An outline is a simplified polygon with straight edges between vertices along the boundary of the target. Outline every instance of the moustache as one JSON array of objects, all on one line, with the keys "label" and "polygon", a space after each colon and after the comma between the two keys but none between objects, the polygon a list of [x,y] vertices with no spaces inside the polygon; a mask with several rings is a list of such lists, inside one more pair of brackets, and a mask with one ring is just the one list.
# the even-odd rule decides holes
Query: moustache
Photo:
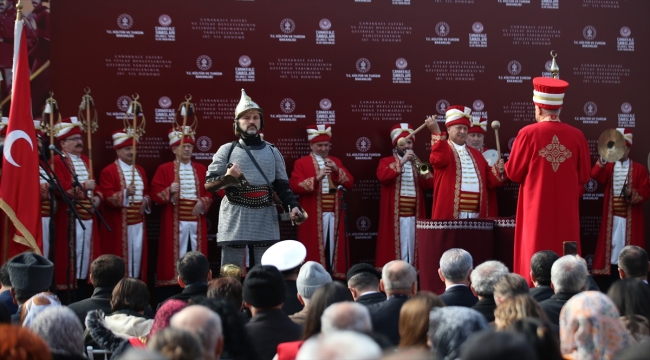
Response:
[{"label": "moustache", "polygon": [[75,148],[79,148],[83,149],[83,145],[79,144],[80,145],[76,145]]}]

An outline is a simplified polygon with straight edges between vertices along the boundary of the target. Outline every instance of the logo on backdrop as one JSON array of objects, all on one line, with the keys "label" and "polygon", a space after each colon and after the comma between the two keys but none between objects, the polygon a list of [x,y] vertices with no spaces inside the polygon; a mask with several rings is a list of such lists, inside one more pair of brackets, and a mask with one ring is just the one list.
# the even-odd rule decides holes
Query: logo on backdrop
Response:
[{"label": "logo on backdrop", "polygon": [[371,142],[369,138],[365,137],[360,137],[356,142],[356,146],[359,152],[366,152],[370,150],[371,144]]},{"label": "logo on backdrop", "polygon": [[403,58],[398,58],[396,62],[396,67],[401,70],[405,69],[408,65],[408,62]]},{"label": "logo on backdrop", "polygon": [[319,102],[320,109],[325,111],[330,109],[332,105],[331,101],[329,99],[325,98]]},{"label": "logo on backdrop", "polygon": [[436,104],[435,108],[439,115],[443,115],[443,122],[444,120],[444,116],[447,110],[447,109],[450,105],[450,104],[447,100],[443,99],[440,99]]},{"label": "logo on backdrop", "polygon": [[590,101],[586,103],[585,104],[583,108],[585,115],[589,116],[593,116],[596,115],[598,109],[596,104],[594,102]]},{"label": "logo on backdrop", "polygon": [[592,179],[590,179],[584,186],[585,191],[592,193],[597,190],[598,184],[596,180]]},{"label": "logo on backdrop", "polygon": [[325,31],[330,29],[332,25],[330,21],[328,19],[324,18],[319,21],[319,26],[321,30]]},{"label": "logo on backdrop", "polygon": [[630,36],[631,35],[631,31],[629,27],[625,26],[620,29],[620,34],[621,36],[626,38]]},{"label": "logo on backdrop", "polygon": [[128,109],[129,104],[132,99],[130,96],[120,96],[117,101],[117,105],[120,110],[124,112],[126,112]]},{"label": "logo on backdrop", "polygon": [[585,39],[590,41],[595,39],[597,34],[597,33],[596,29],[592,26],[586,26],[583,30],[583,35]]},{"label": "logo on backdrop", "polygon": [[635,128],[635,114],[631,113],[632,107],[630,103],[626,102],[621,105],[620,109],[622,113],[618,113],[618,127],[631,128]]},{"label": "logo on backdrop", "polygon": [[280,106],[281,110],[285,113],[288,114],[292,113],[295,109],[295,102],[290,98],[286,98],[281,101]]},{"label": "logo on backdrop", "polygon": [[288,34],[292,34],[295,29],[295,23],[292,19],[288,18],[284,18],[280,23],[280,28],[283,33]]},{"label": "logo on backdrop", "polygon": [[482,100],[475,100],[473,104],[473,110],[476,111],[482,111],[484,108],[484,104]]},{"label": "logo on backdrop", "polygon": [[251,65],[251,61],[250,57],[246,56],[247,55],[242,55],[239,59],[239,63],[241,67],[248,67]]},{"label": "logo on backdrop", "polygon": [[163,14],[158,19],[159,24],[162,26],[167,26],[171,25],[172,21],[171,17],[169,15]]},{"label": "logo on backdrop", "polygon": [[196,141],[197,147],[200,151],[205,152],[209,151],[212,146],[212,141],[209,137],[205,136],[200,136]]},{"label": "logo on backdrop", "polygon": [[436,34],[440,37],[446,37],[449,33],[450,29],[448,24],[445,22],[440,22],[436,24],[435,29]]},{"label": "logo on backdrop", "polygon": [[472,26],[472,32],[474,33],[469,33],[469,47],[487,47],[487,34],[483,34],[484,27],[482,23],[476,21]]},{"label": "logo on backdrop", "polygon": [[371,65],[369,60],[365,58],[361,58],[357,60],[356,64],[356,68],[358,72],[363,73],[367,73],[370,69]]},{"label": "logo on backdrop", "polygon": [[364,216],[362,216],[358,218],[356,222],[356,226],[358,231],[365,232],[369,230],[371,226],[371,221],[368,217]]},{"label": "logo on backdrop", "polygon": [[162,96],[159,100],[158,103],[160,107],[165,109],[169,108],[172,104],[172,102],[170,98],[166,96]]},{"label": "logo on backdrop", "polygon": [[483,32],[484,28],[482,23],[480,22],[476,22],[472,25],[472,29],[475,34],[479,34]]},{"label": "logo on backdrop", "polygon": [[508,63],[508,72],[512,75],[517,75],[521,72],[522,68],[520,61],[514,60]]},{"label": "logo on backdrop", "polygon": [[626,102],[621,105],[621,111],[626,114],[629,114],[631,112],[632,108],[631,104],[627,102]]},{"label": "logo on backdrop", "polygon": [[212,65],[212,61],[210,57],[206,55],[202,55],[197,58],[196,64],[197,66],[200,70],[206,71],[210,69]]},{"label": "logo on backdrop", "polygon": [[548,73],[549,72],[551,71],[552,61],[553,60],[548,60],[545,64],[545,69]]},{"label": "logo on backdrop", "polygon": [[133,18],[128,14],[120,14],[117,19],[117,23],[120,28],[124,30],[126,30],[130,29],[133,25]]},{"label": "logo on backdrop", "polygon": [[512,150],[512,147],[515,140],[515,137],[514,137],[510,139],[509,138],[508,145],[509,150]]}]

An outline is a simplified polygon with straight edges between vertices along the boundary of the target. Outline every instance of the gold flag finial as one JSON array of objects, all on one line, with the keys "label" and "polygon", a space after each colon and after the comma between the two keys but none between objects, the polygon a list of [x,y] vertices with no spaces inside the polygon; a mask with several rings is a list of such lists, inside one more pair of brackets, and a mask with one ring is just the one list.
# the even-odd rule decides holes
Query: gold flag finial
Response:
[{"label": "gold flag finial", "polygon": [[558,75],[560,70],[558,65],[556,61],[557,53],[553,50],[552,49],[550,53],[552,57],[552,63],[550,69],[551,73],[553,74],[553,78],[558,79],[559,77]]}]

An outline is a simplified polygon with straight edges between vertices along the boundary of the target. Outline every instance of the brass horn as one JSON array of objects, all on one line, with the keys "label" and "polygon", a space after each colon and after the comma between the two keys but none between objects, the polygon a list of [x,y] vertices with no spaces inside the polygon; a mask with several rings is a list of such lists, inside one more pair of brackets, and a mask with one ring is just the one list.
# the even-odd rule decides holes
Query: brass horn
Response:
[{"label": "brass horn", "polygon": [[431,164],[426,162],[422,162],[417,156],[414,152],[413,154],[414,158],[413,163],[417,170],[420,175],[425,175],[431,172],[432,170],[432,166]]},{"label": "brass horn", "polygon": [[625,139],[621,133],[615,129],[608,129],[603,132],[599,137],[597,146],[598,152],[601,157],[608,162],[615,162],[619,160],[623,157],[626,147]]}]

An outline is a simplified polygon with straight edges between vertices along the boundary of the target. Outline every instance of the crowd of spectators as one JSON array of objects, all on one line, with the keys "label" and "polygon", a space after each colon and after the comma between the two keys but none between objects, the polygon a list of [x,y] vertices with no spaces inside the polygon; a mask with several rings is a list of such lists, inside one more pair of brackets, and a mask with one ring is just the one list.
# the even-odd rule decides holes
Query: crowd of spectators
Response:
[{"label": "crowd of spectators", "polygon": [[[280,242],[280,249],[249,270],[244,277],[224,275],[213,279],[206,257],[197,252],[188,252],[176,265],[181,293],[163,301],[152,311],[150,293],[143,281],[125,277],[124,263],[118,256],[106,255],[97,258],[90,267],[90,279],[95,289],[91,297],[65,306],[49,288],[53,273],[53,263],[37,254],[25,253],[15,257],[0,267],[0,359],[104,359],[103,350],[109,359],[258,359],[262,360],[315,359],[540,359],[645,359],[650,351],[650,287],[646,279],[650,265],[645,249],[627,245],[619,255],[619,279],[603,294],[589,274],[587,262],[579,256],[561,256],[549,251],[538,252],[531,259],[530,286],[522,275],[511,273],[501,261],[487,261],[474,267],[472,255],[463,249],[450,249],[441,256],[438,273],[446,291],[439,295],[418,289],[417,271],[406,262],[398,260],[386,263],[380,271],[367,264],[356,264],[347,273],[347,283],[334,279],[318,262],[304,262],[305,253]],[[291,311],[285,306],[289,297],[298,301]]]}]

